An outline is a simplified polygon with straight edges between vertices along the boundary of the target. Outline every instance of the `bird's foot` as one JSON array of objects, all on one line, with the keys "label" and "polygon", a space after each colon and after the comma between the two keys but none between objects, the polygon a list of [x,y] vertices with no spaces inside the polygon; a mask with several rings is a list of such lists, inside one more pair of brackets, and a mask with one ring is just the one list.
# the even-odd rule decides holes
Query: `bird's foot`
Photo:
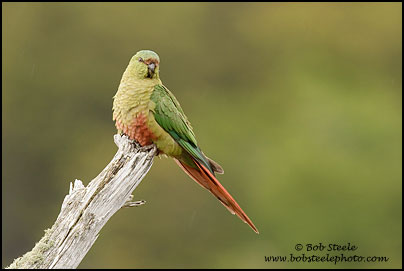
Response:
[{"label": "bird's foot", "polygon": [[156,146],[153,144],[149,144],[151,145],[142,146],[140,149],[140,151],[145,152],[147,152],[155,148],[156,148],[156,155],[158,154],[158,150]]}]

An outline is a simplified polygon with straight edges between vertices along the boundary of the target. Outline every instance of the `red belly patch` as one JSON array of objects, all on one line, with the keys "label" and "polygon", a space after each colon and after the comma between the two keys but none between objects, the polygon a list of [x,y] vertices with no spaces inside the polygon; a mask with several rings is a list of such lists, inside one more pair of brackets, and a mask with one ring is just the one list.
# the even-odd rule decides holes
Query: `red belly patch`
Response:
[{"label": "red belly patch", "polygon": [[120,130],[122,130],[124,134],[128,135],[130,139],[135,140],[142,146],[144,146],[148,145],[152,143],[152,140],[156,139],[156,137],[147,126],[147,118],[141,113],[137,115],[138,116],[134,119],[133,123],[128,126],[124,125],[120,121],[116,121],[116,127]]}]

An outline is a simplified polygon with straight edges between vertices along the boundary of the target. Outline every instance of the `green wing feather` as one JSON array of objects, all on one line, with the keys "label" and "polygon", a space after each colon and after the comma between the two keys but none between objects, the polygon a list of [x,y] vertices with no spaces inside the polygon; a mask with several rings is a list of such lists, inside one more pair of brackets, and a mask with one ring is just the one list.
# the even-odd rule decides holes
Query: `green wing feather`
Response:
[{"label": "green wing feather", "polygon": [[197,145],[196,139],[190,123],[184,113],[179,103],[174,96],[168,89],[161,85],[156,85],[152,94],[151,99],[156,105],[152,111],[156,121],[184,150],[208,168],[213,174],[214,172],[208,159],[202,152]]}]

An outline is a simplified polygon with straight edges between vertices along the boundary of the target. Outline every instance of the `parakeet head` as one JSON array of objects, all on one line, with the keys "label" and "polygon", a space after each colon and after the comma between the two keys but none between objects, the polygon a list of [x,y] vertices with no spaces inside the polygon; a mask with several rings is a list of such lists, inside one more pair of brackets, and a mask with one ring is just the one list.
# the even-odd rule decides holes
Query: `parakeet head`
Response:
[{"label": "parakeet head", "polygon": [[158,55],[154,52],[149,50],[141,50],[134,55],[131,60],[128,69],[130,66],[133,75],[140,79],[152,79],[159,78],[159,64],[160,60]]}]

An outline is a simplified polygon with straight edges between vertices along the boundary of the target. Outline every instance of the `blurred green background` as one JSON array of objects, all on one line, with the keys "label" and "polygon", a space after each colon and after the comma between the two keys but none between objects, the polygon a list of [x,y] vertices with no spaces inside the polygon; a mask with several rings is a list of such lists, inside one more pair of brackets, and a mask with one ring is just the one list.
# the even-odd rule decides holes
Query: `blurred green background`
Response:
[{"label": "blurred green background", "polygon": [[[2,3],[2,18],[2,88],[2,189],[2,267],[9,265],[13,259],[29,251],[56,219],[70,182],[77,178],[86,184],[104,168],[117,150],[113,142],[112,101],[123,72],[133,54],[142,49],[152,49],[161,56],[161,80],[175,94],[192,123],[202,150],[224,167],[226,173],[218,178],[248,214],[260,231],[258,236],[236,217],[231,215],[217,200],[191,180],[171,159],[155,159],[153,167],[135,192],[135,199],[144,199],[148,203],[140,208],[120,210],[104,227],[98,239],[79,267],[90,268],[316,268],[324,267],[381,268],[400,268],[402,262],[402,3],[77,3]],[[293,249],[297,243],[319,243],[356,244],[358,249],[344,255],[381,256],[390,257],[387,263],[270,263],[264,261],[264,256],[302,255]]]}]

